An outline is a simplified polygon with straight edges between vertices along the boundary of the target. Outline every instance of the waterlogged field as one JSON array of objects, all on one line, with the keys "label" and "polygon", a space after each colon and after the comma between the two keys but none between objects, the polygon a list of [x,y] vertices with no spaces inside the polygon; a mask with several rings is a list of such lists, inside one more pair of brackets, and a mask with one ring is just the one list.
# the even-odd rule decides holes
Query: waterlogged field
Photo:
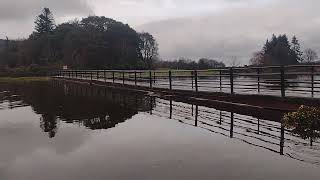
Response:
[{"label": "waterlogged field", "polygon": [[292,134],[289,129],[284,129],[279,122],[248,116],[227,111],[168,100],[125,91],[119,91],[86,85],[68,84],[56,81],[31,83],[0,83],[0,180],[47,180],[66,179],[70,180],[93,179],[213,179],[292,179],[318,179],[320,167],[320,142],[315,142],[313,147],[309,147],[309,141]]}]

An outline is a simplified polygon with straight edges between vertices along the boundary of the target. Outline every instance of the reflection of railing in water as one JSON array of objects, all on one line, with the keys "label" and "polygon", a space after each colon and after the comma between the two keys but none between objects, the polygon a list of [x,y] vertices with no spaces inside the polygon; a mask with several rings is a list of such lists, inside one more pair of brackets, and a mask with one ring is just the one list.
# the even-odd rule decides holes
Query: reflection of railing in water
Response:
[{"label": "reflection of railing in water", "polygon": [[162,88],[170,90],[183,90],[199,92],[218,92],[244,94],[249,94],[272,95],[286,97],[284,96],[305,97],[320,97],[320,66],[316,65],[298,65],[294,66],[280,66],[225,68],[193,71],[189,70],[170,70],[134,71],[102,70],[72,70],[60,71],[54,74],[55,77],[60,78],[66,78],[87,80],[129,85],[136,86],[141,86],[151,88]]},{"label": "reflection of railing in water", "polygon": [[[309,163],[316,164],[320,164],[320,151],[312,148],[309,146],[308,141],[300,139],[298,136],[292,134],[281,125],[281,123],[259,119],[230,112],[222,111],[210,108],[182,103],[178,103],[171,100],[156,99],[156,105],[153,111],[153,115],[156,115],[160,117],[166,117],[180,122],[181,123],[200,128],[221,135],[239,140],[250,145],[268,150],[295,159]],[[320,146],[319,141],[315,146],[315,148]],[[308,153],[304,152],[304,150],[311,151]],[[299,148],[303,147],[303,150],[299,150]]]}]

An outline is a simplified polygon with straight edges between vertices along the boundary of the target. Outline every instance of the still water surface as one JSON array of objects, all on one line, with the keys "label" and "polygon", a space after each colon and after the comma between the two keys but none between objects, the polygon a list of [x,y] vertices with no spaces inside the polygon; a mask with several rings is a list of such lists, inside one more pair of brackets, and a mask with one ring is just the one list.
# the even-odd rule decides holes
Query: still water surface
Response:
[{"label": "still water surface", "polygon": [[282,128],[280,123],[200,106],[152,97],[146,95],[112,90],[84,85],[66,84],[59,82],[37,83],[19,85],[5,84],[0,85],[0,180],[47,180],[66,179],[71,180],[94,179],[234,179],[300,179],[320,179],[320,153],[319,142],[315,143],[314,147],[309,147],[307,140],[303,140]]}]

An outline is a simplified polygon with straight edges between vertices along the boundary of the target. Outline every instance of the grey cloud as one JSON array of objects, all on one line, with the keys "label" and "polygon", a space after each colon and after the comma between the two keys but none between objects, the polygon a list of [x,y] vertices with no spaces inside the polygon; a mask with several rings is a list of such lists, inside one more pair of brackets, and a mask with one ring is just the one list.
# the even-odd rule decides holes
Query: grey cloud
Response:
[{"label": "grey cloud", "polygon": [[161,57],[168,59],[177,58],[182,56],[191,58],[208,57],[216,58],[224,60],[236,55],[246,63],[253,52],[260,49],[267,38],[273,34],[286,33],[290,36],[295,35],[299,37],[304,48],[312,48],[316,50],[320,53],[320,37],[318,34],[320,27],[320,15],[318,8],[320,5],[320,1],[312,0],[205,0],[198,1],[190,0],[91,0],[89,1],[81,0],[0,0],[0,39],[7,35],[14,37],[26,37],[32,30],[34,17],[38,14],[44,6],[50,7],[54,13],[57,19],[61,19],[72,16],[94,14],[103,15],[123,21],[132,25],[147,24],[137,27],[137,31],[147,31],[155,35],[159,42]]},{"label": "grey cloud", "polygon": [[92,13],[91,7],[89,5],[87,1],[83,0],[7,0],[0,0],[0,20],[4,21],[13,20],[24,19],[28,19],[35,16],[45,7],[49,7],[54,12],[56,16],[60,17],[61,16],[67,16],[82,15]]},{"label": "grey cloud", "polygon": [[73,17],[86,16],[90,14],[94,14],[92,10],[91,5],[85,0],[0,0],[0,38],[4,38],[5,36],[9,36],[9,38],[24,38],[28,36],[32,31],[34,27],[34,20],[37,15],[40,14],[43,8],[47,7],[51,9],[53,13],[57,23],[59,23],[64,20]]},{"label": "grey cloud", "polygon": [[237,56],[243,63],[247,63],[253,52],[261,49],[262,46],[266,39],[270,37],[273,33],[277,34],[284,33],[291,37],[296,34],[300,38],[303,48],[312,48],[319,52],[320,48],[320,38],[318,34],[320,27],[320,13],[316,10],[320,3],[309,0],[303,1],[291,0],[292,1],[283,0],[263,6],[253,5],[251,7],[233,8],[218,12],[196,17],[182,18],[168,20],[149,23],[139,27],[137,29],[151,32],[158,39],[160,46],[160,53],[163,58],[168,59],[183,57],[190,57],[194,58],[209,57],[225,60],[233,56]]}]

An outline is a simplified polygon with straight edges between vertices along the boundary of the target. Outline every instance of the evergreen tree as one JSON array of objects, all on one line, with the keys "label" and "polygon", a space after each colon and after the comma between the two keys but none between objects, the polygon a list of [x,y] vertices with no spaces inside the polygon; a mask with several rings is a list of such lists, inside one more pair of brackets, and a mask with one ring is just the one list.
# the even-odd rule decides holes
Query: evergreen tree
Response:
[{"label": "evergreen tree", "polygon": [[[297,57],[291,48],[290,44],[286,35],[284,34],[285,35],[281,35],[277,36],[273,35],[272,36],[271,40],[267,40],[263,48],[261,53],[261,57],[259,57],[259,62],[254,62],[260,65],[285,65],[298,64]],[[300,50],[299,43],[295,42],[297,46],[296,48]]]},{"label": "evergreen tree", "polygon": [[36,18],[35,24],[35,29],[37,34],[40,35],[53,32],[54,28],[55,28],[55,24],[53,15],[49,8],[44,8],[41,14]]},{"label": "evergreen tree", "polygon": [[291,44],[292,42],[292,48],[293,58],[297,60],[297,61],[301,63],[303,60],[302,56],[303,54],[300,49],[300,45],[298,40],[296,36],[293,36],[292,40]]}]

